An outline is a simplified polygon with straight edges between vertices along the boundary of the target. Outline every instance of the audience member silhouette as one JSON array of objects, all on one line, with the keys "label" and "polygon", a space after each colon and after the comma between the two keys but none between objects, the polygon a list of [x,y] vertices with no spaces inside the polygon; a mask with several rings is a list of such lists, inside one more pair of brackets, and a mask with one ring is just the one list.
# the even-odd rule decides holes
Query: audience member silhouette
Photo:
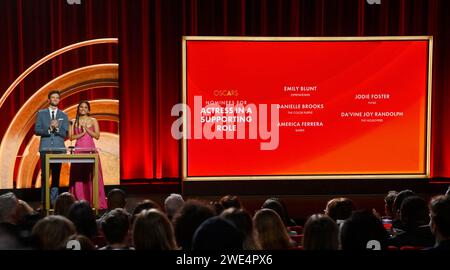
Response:
[{"label": "audience member silhouette", "polygon": [[82,201],[78,201],[74,203],[71,207],[69,211],[68,218],[72,221],[76,228],[77,233],[85,236],[92,240],[96,237],[98,233],[97,222],[96,224],[95,214],[92,208],[88,202],[83,200]]},{"label": "audience member silhouette", "polygon": [[236,251],[243,250],[243,246],[244,236],[231,222],[224,218],[220,216],[216,216],[208,219],[201,224],[194,234],[193,240],[192,251],[205,251],[209,250],[213,251],[218,250],[232,251]]},{"label": "audience member silhouette", "polygon": [[389,245],[398,246],[396,247],[406,246],[431,247],[435,244],[435,240],[429,225],[429,213],[427,203],[424,199],[418,196],[411,196],[402,201],[400,212],[400,220],[402,223],[403,230],[396,235],[389,241]]},{"label": "audience member silhouette", "polygon": [[206,220],[216,215],[211,206],[203,202],[196,200],[188,200],[173,218],[173,222],[174,226],[176,239],[179,247],[180,247],[184,250],[192,250],[192,239],[195,232],[200,225]]},{"label": "audience member silhouette", "polygon": [[243,250],[260,250],[261,247],[257,239],[251,215],[243,209],[238,209],[233,207],[229,208],[222,212],[221,216],[228,220],[232,222],[237,229],[244,235]]},{"label": "audience member silhouette", "polygon": [[402,225],[402,223],[400,219],[400,210],[402,202],[408,197],[416,195],[413,191],[409,190],[402,190],[396,196],[392,206],[392,212],[393,216],[392,219],[392,224],[393,228],[396,232],[400,232],[404,229]]},{"label": "audience member silhouette", "polygon": [[263,208],[257,212],[253,218],[259,241],[263,250],[275,250],[288,249],[293,247],[295,245],[291,241],[287,230],[279,215],[275,211],[271,209]]},{"label": "audience member silhouette", "polygon": [[305,250],[338,250],[339,246],[339,233],[338,226],[335,221],[326,215],[320,214],[314,214],[306,221],[303,232],[302,245]]},{"label": "audience member silhouette", "polygon": [[42,250],[62,250],[66,249],[66,245],[69,237],[76,233],[76,229],[73,223],[68,219],[62,216],[56,215],[52,215],[44,218],[37,223],[33,229],[33,235],[35,235],[38,240],[39,244],[38,248]]},{"label": "audience member silhouette", "polygon": [[345,221],[340,232],[340,236],[341,248],[344,250],[365,250],[370,248],[372,242],[368,241],[377,241],[381,249],[386,250],[389,236],[382,223],[374,214],[372,211],[366,210],[359,210],[353,212],[350,218]]},{"label": "audience member silhouette", "polygon": [[166,215],[159,210],[153,208],[153,209],[141,211],[136,217],[133,227],[133,243],[136,250],[174,250],[178,249],[176,242],[173,228],[171,223],[166,216]]},{"label": "audience member silhouette", "polygon": [[182,196],[180,194],[172,193],[165,199],[164,204],[165,211],[169,220],[172,220],[173,216],[179,211],[184,204],[184,200]]},{"label": "audience member silhouette", "polygon": [[60,215],[66,217],[68,217],[69,211],[72,205],[76,202],[75,198],[72,193],[67,192],[65,192],[60,194],[57,198],[55,203],[54,214],[56,215]]},{"label": "audience member silhouette", "polygon": [[326,206],[325,213],[328,216],[332,219],[338,224],[342,223],[344,221],[350,217],[352,213],[356,208],[352,200],[351,200],[347,198],[340,197],[338,198],[334,198],[329,201],[328,202]]},{"label": "audience member silhouette", "polygon": [[429,204],[430,214],[430,224],[431,230],[436,240],[436,245],[431,250],[450,250],[450,196],[444,196],[440,195],[432,198]]},{"label": "audience member silhouette", "polygon": [[124,209],[120,208],[116,208],[106,213],[101,223],[101,229],[108,245],[100,249],[104,250],[125,250],[130,249],[128,236],[130,231],[130,221],[131,217]]},{"label": "audience member silhouette", "polygon": [[224,210],[225,210],[232,207],[237,208],[242,208],[242,204],[239,198],[239,197],[232,195],[227,195],[223,197],[222,197],[219,202],[222,205],[223,209]]}]

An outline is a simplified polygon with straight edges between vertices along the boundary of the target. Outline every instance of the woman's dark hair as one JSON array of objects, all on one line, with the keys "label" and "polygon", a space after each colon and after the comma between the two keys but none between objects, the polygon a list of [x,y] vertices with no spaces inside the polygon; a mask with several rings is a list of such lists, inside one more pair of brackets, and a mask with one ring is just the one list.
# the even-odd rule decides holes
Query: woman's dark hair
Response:
[{"label": "woman's dark hair", "polygon": [[305,226],[303,232],[302,245],[305,250],[337,250],[339,247],[338,227],[336,223],[333,219],[326,215],[320,214],[314,214],[306,220]]},{"label": "woman's dark hair", "polygon": [[232,207],[237,208],[242,208],[242,204],[240,200],[237,196],[231,195],[227,195],[223,197],[222,197],[219,202],[222,206],[224,210]]},{"label": "woman's dark hair", "polygon": [[133,243],[136,250],[177,250],[173,227],[166,215],[159,210],[155,209],[151,209],[149,210],[144,210],[136,216],[136,219],[133,225]]},{"label": "woman's dark hair", "polygon": [[287,210],[283,203],[277,198],[268,198],[263,204],[261,208],[264,209],[269,209],[273,210],[278,214],[282,221],[285,226],[290,226],[289,221],[290,223],[290,219],[287,214]]},{"label": "woman's dark hair", "polygon": [[107,213],[103,219],[101,223],[101,228],[106,239],[109,244],[113,244],[122,243],[126,237],[128,233],[130,226],[130,216],[124,209],[120,208],[116,208]]},{"label": "woman's dark hair", "polygon": [[141,201],[136,207],[133,212],[133,216],[137,215],[138,214],[142,211],[145,210],[156,209],[161,210],[161,208],[157,203],[152,200],[148,199]]},{"label": "woman's dark hair", "polygon": [[133,224],[136,216],[144,210],[148,210],[153,209],[161,210],[161,208],[157,203],[150,199],[146,199],[142,201],[138,203],[138,204],[135,208],[132,213],[131,222],[131,224]]},{"label": "woman's dark hair", "polygon": [[244,236],[238,229],[236,229],[232,222],[220,216],[215,216],[208,219],[201,224],[194,234],[192,244],[192,250],[195,251],[232,251],[230,250],[236,251],[243,250],[243,246]]},{"label": "woman's dark hair", "polygon": [[354,211],[349,219],[346,220],[341,229],[340,236],[342,250],[364,250],[368,249],[369,240],[370,241],[374,240],[379,242],[382,249],[386,249],[389,236],[382,223],[380,219],[375,216],[372,211],[366,210],[362,210],[358,211]]},{"label": "woman's dark hair", "polygon": [[55,215],[60,215],[68,218],[68,214],[71,207],[75,202],[76,201],[74,197],[71,193],[67,192],[64,192],[58,196],[55,203],[54,212]]},{"label": "woman's dark hair", "polygon": [[184,250],[192,250],[192,242],[193,236],[198,227],[206,220],[216,215],[214,211],[208,204],[197,200],[188,200],[173,218],[173,222],[174,226],[176,239],[179,246]]},{"label": "woman's dark hair", "polygon": [[68,239],[71,235],[76,233],[76,229],[73,223],[65,217],[57,215],[51,215],[53,216],[48,216],[40,220],[34,227],[32,231],[33,234],[37,239],[39,243],[39,248],[42,250],[62,250],[66,248],[66,244]]},{"label": "woman's dark hair", "polygon": [[260,250],[261,248],[256,236],[256,231],[254,228],[253,221],[251,216],[248,212],[243,209],[232,208],[225,209],[221,214],[221,216],[226,219],[233,223],[237,230],[245,237],[244,239],[243,246],[244,250]]},{"label": "woman's dark hair", "polygon": [[400,218],[403,224],[405,230],[413,230],[420,226],[425,225],[429,223],[429,211],[427,203],[424,199],[419,196],[410,196],[405,199],[402,203],[400,210]]},{"label": "woman's dark hair", "polygon": [[[79,116],[80,118],[79,111],[80,107],[82,104],[86,104],[90,112],[91,108],[89,102],[87,100],[83,100],[81,101],[80,101],[77,107],[75,123],[74,127],[79,127]],[[89,116],[89,113],[88,114]]]},{"label": "woman's dark hair", "polygon": [[95,214],[89,203],[83,200],[74,203],[70,209],[68,217],[75,225],[78,234],[82,234],[91,239],[96,236],[98,232]]},{"label": "woman's dark hair", "polygon": [[417,195],[411,190],[403,190],[399,192],[395,198],[392,207],[393,211],[398,215],[400,211],[402,203],[407,197],[413,196]]},{"label": "woman's dark hair", "polygon": [[331,218],[335,221],[340,220],[345,220],[349,218],[354,210],[355,210],[355,206],[352,200],[347,198],[340,197],[338,198],[334,198],[329,201],[328,202],[326,206],[325,213]]}]

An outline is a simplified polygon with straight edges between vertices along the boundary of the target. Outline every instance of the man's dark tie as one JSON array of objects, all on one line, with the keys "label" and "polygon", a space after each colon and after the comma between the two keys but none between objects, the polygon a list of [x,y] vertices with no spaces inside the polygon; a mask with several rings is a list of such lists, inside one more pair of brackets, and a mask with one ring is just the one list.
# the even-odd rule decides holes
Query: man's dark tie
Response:
[{"label": "man's dark tie", "polygon": [[55,120],[55,111],[52,111],[52,114],[51,119],[54,120]]}]

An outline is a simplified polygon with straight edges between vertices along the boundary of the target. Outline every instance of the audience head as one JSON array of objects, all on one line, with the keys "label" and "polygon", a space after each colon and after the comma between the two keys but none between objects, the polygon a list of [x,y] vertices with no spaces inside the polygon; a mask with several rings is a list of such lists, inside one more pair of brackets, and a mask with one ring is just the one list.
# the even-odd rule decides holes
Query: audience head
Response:
[{"label": "audience head", "polygon": [[45,250],[61,250],[65,249],[68,238],[72,235],[76,233],[76,229],[73,223],[68,219],[62,216],[56,215],[51,215],[53,216],[48,216],[42,219],[35,225],[33,229],[33,233],[39,241],[40,249]]},{"label": "audience head", "polygon": [[450,196],[437,196],[432,198],[429,204],[430,216],[430,224],[431,230],[435,236],[436,240],[439,242],[450,239]]},{"label": "audience head", "polygon": [[279,215],[275,211],[271,209],[263,208],[256,213],[253,219],[257,234],[260,245],[265,250],[288,249],[292,247],[288,233],[286,228],[284,224]]},{"label": "audience head", "polygon": [[16,213],[17,215],[17,219],[19,222],[26,218],[26,216],[34,213],[34,209],[26,202],[22,200],[18,199],[17,200],[17,209]]},{"label": "audience head", "polygon": [[91,239],[98,234],[96,219],[95,214],[89,203],[83,200],[82,201],[78,201],[73,204],[69,211],[68,217],[74,224],[76,228],[78,234],[82,234]]},{"label": "audience head", "polygon": [[28,203],[22,200],[18,199],[17,217],[17,221],[16,225],[20,228],[21,232],[21,237],[25,237],[25,240],[29,235],[30,237],[31,233],[32,229],[39,220],[45,216],[43,215],[42,215],[34,210]]},{"label": "audience head", "polygon": [[9,224],[1,223],[0,224],[0,250],[18,250],[25,249],[25,245],[21,242],[17,233]]},{"label": "audience head", "polygon": [[16,196],[11,192],[9,192],[4,194],[0,195],[0,223],[7,223],[16,224],[18,220],[18,200]]},{"label": "audience head", "polygon": [[[134,211],[135,219],[133,223],[133,243],[136,249],[163,250],[175,250],[179,246],[186,250],[243,250],[270,250],[291,248],[292,244],[286,227],[289,220],[285,206],[277,198],[271,198],[265,201],[262,207],[253,218],[244,210],[238,197],[229,195],[222,197],[218,205],[225,210],[219,216],[215,216],[215,212],[211,205],[195,200],[184,201],[181,195],[172,193],[166,199],[163,204],[168,216],[173,216],[173,225],[157,204],[151,200],[142,201]],[[361,250],[370,249],[370,241],[375,240],[379,242],[382,249],[386,249],[389,235],[375,212],[366,210],[356,211],[352,200],[345,198],[334,198],[328,202],[325,211],[326,215],[316,214],[309,217],[304,226],[302,244],[304,250],[338,250],[340,241],[342,250]],[[76,240],[81,243],[81,248],[88,250],[95,249],[91,240],[97,233],[95,214],[88,202],[84,201],[75,202],[74,196],[67,192],[58,196],[55,205],[55,215],[46,217],[37,222],[32,231],[33,235],[39,243],[39,248],[46,250],[65,250],[69,240]],[[390,191],[385,198],[385,213],[389,216],[394,216],[402,222],[402,227],[408,231],[429,223],[432,231],[438,242],[450,239],[450,197],[444,195],[433,197],[427,207],[426,201],[410,190],[404,190],[398,193]],[[110,211],[101,220],[101,228],[109,245],[128,245],[128,234],[130,230],[130,215],[122,208],[125,204],[125,193],[119,189],[115,189],[108,193],[108,207]],[[18,224],[21,203],[12,192],[0,195],[0,223]],[[0,235],[6,244],[0,247],[22,247],[19,239],[5,228],[0,226]],[[22,216],[35,211],[25,203]],[[340,235],[336,220],[345,220],[341,228]]]},{"label": "audience head", "polygon": [[92,241],[90,239],[83,235],[79,234],[72,234],[68,239],[66,245],[66,249],[75,249],[75,247],[71,245],[69,241],[73,240],[78,241],[78,242],[80,245],[80,250],[96,250],[96,248]]},{"label": "audience head", "polygon": [[184,200],[182,196],[180,194],[172,193],[165,199],[164,203],[164,207],[167,215],[170,220],[172,219],[175,214],[184,204]]},{"label": "audience head", "polygon": [[368,245],[369,241],[374,240],[378,241],[381,245],[381,249],[385,249],[387,246],[388,237],[389,237],[387,232],[383,226],[382,222],[376,217],[372,211],[364,210],[354,211],[349,219],[346,220],[342,226],[340,234],[341,246],[343,250],[366,250]]},{"label": "audience head", "polygon": [[400,219],[405,229],[406,230],[410,230],[429,223],[429,215],[427,203],[424,199],[418,196],[409,196],[402,202],[400,210]]},{"label": "audience head", "polygon": [[177,248],[173,229],[172,225],[164,213],[156,209],[152,209],[148,210],[144,210],[137,215],[133,227],[133,243],[136,250],[176,250]]},{"label": "audience head", "polygon": [[338,220],[345,220],[349,218],[354,210],[355,210],[355,206],[352,200],[347,198],[341,198],[343,197],[339,198],[334,198],[329,201],[328,202],[326,206],[325,213],[327,215],[336,222]]},{"label": "audience head", "polygon": [[107,213],[101,222],[101,228],[106,240],[109,245],[121,244],[126,245],[128,240],[127,238],[130,227],[130,216],[124,209],[120,208],[115,208]]},{"label": "audience head", "polygon": [[69,211],[71,207],[75,202],[75,198],[72,194],[68,192],[64,192],[58,196],[55,203],[54,212],[55,215],[62,215],[60,216],[68,217]]},{"label": "audience head", "polygon": [[282,200],[278,198],[273,197],[272,200],[275,200],[279,202],[282,207],[284,215],[284,219],[281,220],[285,220],[285,225],[288,226],[296,226],[295,221],[293,221],[290,217],[288,210],[283,200]]},{"label": "audience head", "polygon": [[305,250],[337,250],[339,247],[339,238],[338,234],[339,230],[337,225],[335,221],[327,215],[319,214],[314,214],[306,221],[303,232],[302,245]]},{"label": "audience head", "polygon": [[276,212],[281,219],[284,225],[284,226],[288,226],[288,222],[289,218],[287,216],[286,210],[282,203],[276,198],[268,198],[263,204],[261,208],[264,209],[270,209]]},{"label": "audience head", "polygon": [[221,216],[231,222],[235,227],[244,237],[243,250],[257,250],[261,249],[259,243],[256,238],[255,230],[253,225],[253,221],[251,216],[248,212],[243,209],[229,208],[221,213]]},{"label": "audience head", "polygon": [[159,210],[161,209],[159,205],[155,202],[154,201],[149,199],[146,199],[142,201],[138,203],[138,204],[135,208],[132,214],[132,218],[131,222],[133,225],[134,221],[134,220],[138,214],[144,210],[156,209]]},{"label": "audience head", "polygon": [[389,191],[385,198],[384,197],[385,207],[385,215],[392,218],[394,217],[394,213],[393,206],[395,199],[398,193],[396,192],[398,191]]},{"label": "audience head", "polygon": [[214,211],[216,215],[220,215],[224,210],[224,207],[220,204],[221,203],[216,201],[212,201],[211,200],[210,205]]},{"label": "audience head", "polygon": [[161,209],[159,205],[155,202],[153,200],[147,199],[142,201],[136,206],[136,207],[133,212],[133,216],[135,216],[141,212],[141,211],[146,210],[155,209],[159,210]]},{"label": "audience head", "polygon": [[242,208],[242,204],[240,200],[237,196],[231,195],[227,195],[223,197],[222,197],[219,202],[222,206],[224,210],[225,210],[232,207],[237,208]]},{"label": "audience head", "polygon": [[193,241],[192,250],[243,250],[244,235],[239,232],[231,222],[227,220],[220,216],[216,216],[208,219],[201,224],[194,234]]},{"label": "audience head", "polygon": [[108,210],[112,210],[118,208],[125,208],[126,202],[126,195],[124,191],[120,189],[116,188],[114,189],[112,189],[107,195],[107,204]]},{"label": "audience head", "polygon": [[392,206],[393,214],[394,215],[393,218],[398,219],[400,218],[400,210],[402,202],[408,197],[416,195],[413,191],[409,190],[403,190],[399,192],[395,198],[394,202]]},{"label": "audience head", "polygon": [[215,214],[214,210],[207,204],[197,200],[188,200],[172,219],[174,224],[176,239],[178,244],[182,249],[186,250],[190,250],[192,247],[192,239],[194,234],[197,229],[203,222],[209,218],[214,216]]}]

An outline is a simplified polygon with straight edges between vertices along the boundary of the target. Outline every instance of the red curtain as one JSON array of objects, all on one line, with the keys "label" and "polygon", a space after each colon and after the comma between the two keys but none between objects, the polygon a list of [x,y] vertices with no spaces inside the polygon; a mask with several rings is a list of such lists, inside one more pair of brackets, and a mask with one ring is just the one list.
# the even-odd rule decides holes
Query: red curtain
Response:
[{"label": "red curtain", "polygon": [[23,71],[31,64],[46,54],[63,46],[83,40],[92,38],[120,36],[119,53],[114,46],[83,50],[54,61],[28,79],[1,110],[0,131],[1,137],[8,122],[34,90],[50,79],[79,65],[120,60],[120,89],[106,89],[88,97],[120,97],[121,173],[121,180],[142,179],[178,178],[180,167],[180,142],[171,138],[170,127],[175,118],[169,115],[172,106],[181,101],[181,39],[183,35],[284,36],[366,36],[389,35],[434,35],[433,80],[432,169],[433,177],[450,177],[450,141],[446,135],[450,133],[450,127],[447,123],[450,116],[449,98],[450,82],[450,0],[382,0],[382,5],[370,5],[364,0],[137,0],[129,1],[83,0],[81,5],[68,5],[63,0],[40,1],[0,0],[0,24],[3,34],[0,44],[0,86],[1,92]]},{"label": "red curtain", "polygon": [[[90,39],[112,37],[118,37],[118,1],[101,0],[91,1],[83,1],[83,5],[69,5],[64,1],[56,0],[42,1],[7,0],[0,2],[0,24],[2,31],[2,35],[0,43],[0,58],[2,63],[0,67],[0,90],[2,94],[16,78],[30,66],[43,57],[54,51],[71,44]],[[48,62],[29,75],[15,90],[1,109],[1,113],[5,116],[0,118],[0,136],[2,136],[9,122],[26,100],[38,89],[53,78],[72,70],[83,66],[102,63],[118,63],[118,45],[97,45],[71,51]],[[79,95],[75,95],[61,101],[61,108],[78,103],[80,99],[119,98],[117,88],[103,88],[95,91],[87,91]]]},{"label": "red curtain", "polygon": [[[2,0],[0,4],[0,27],[1,31],[0,46],[0,95],[2,95],[15,79],[34,63],[52,52],[69,45],[89,39],[112,37],[118,37],[118,1],[103,0],[83,1],[83,5],[68,5],[66,1],[56,0],[40,1],[18,0]],[[103,63],[118,63],[118,45],[101,44],[78,49],[64,54],[46,63],[30,74],[12,93],[0,109],[0,139],[2,138],[11,120],[25,102],[41,87],[51,80],[67,72],[84,66]],[[112,99],[119,99],[118,88],[103,88],[91,89],[61,100],[60,108],[64,108],[76,104],[83,99],[91,100],[103,98]],[[118,133],[118,127],[116,123],[100,121],[100,130]],[[33,134],[31,129],[25,139],[16,162],[17,165],[22,151]]]}]

